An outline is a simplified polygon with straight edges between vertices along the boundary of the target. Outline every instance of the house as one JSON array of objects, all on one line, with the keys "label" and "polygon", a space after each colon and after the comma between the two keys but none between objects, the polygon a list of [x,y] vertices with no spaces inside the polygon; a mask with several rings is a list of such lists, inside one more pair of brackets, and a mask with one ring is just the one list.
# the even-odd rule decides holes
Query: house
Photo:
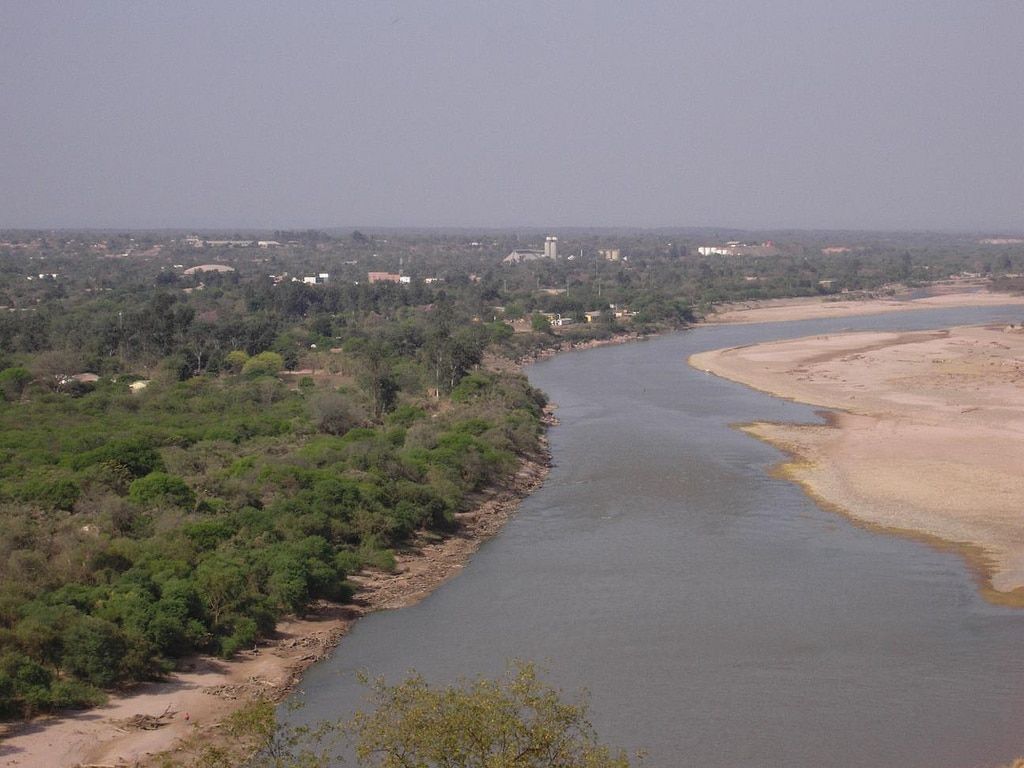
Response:
[{"label": "house", "polygon": [[222,273],[235,272],[234,268],[227,265],[219,264],[202,264],[184,270],[184,275],[192,275],[203,272],[215,272]]},{"label": "house", "polygon": [[766,256],[777,255],[779,251],[772,241],[766,241],[759,244],[749,244],[738,241],[728,241],[725,245],[703,246],[698,247],[698,253],[703,256],[715,255],[736,256]]},{"label": "house", "polygon": [[397,283],[402,283],[402,276],[396,273],[382,272],[368,272],[368,282],[371,284],[386,282]]},{"label": "house", "polygon": [[596,310],[594,311],[588,311],[584,313],[585,321],[588,323],[593,323],[599,321],[603,314],[604,310]]},{"label": "house", "polygon": [[206,245],[213,247],[249,247],[254,245],[256,241],[250,240],[208,240],[204,241]]},{"label": "house", "polygon": [[307,276],[303,277],[302,282],[306,284],[327,284],[329,277],[329,273],[323,272],[313,276]]}]

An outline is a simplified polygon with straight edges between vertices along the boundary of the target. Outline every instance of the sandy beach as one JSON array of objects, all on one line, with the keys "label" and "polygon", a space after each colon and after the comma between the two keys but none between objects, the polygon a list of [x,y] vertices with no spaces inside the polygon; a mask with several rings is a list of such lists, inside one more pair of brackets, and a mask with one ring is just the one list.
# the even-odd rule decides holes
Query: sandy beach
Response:
[{"label": "sandy beach", "polygon": [[[259,699],[282,700],[299,683],[302,671],[331,653],[356,619],[374,611],[400,608],[417,603],[448,579],[459,573],[482,543],[497,533],[514,513],[520,501],[541,485],[548,473],[547,459],[524,461],[509,488],[483,495],[472,510],[456,515],[460,527],[450,538],[423,538],[398,555],[395,573],[367,572],[349,578],[358,588],[352,605],[320,603],[308,616],[280,621],[275,636],[228,661],[202,656],[189,659],[165,681],[142,684],[127,693],[112,695],[107,704],[88,711],[7,724],[0,741],[0,768],[72,768],[152,765],[157,754],[174,749],[184,740],[211,742],[218,738],[217,724],[249,702]],[[550,409],[546,416],[548,423],[555,421]]]},{"label": "sandy beach", "polygon": [[743,428],[789,453],[793,459],[779,469],[784,475],[802,484],[815,498],[865,524],[959,546],[978,568],[986,597],[998,603],[1024,605],[1024,345],[1024,329],[999,326],[907,333],[851,333],[827,335],[702,353],[690,358],[693,366],[784,398],[832,409],[827,426],[758,423]]},{"label": "sandy beach", "polygon": [[845,296],[797,298],[734,303],[720,305],[703,320],[710,324],[728,323],[732,324],[788,321],[869,315],[928,309],[975,306],[1024,305],[1024,296],[989,292],[982,282],[958,281],[930,286],[927,296],[915,297],[904,289],[887,298],[858,298],[853,295]]}]

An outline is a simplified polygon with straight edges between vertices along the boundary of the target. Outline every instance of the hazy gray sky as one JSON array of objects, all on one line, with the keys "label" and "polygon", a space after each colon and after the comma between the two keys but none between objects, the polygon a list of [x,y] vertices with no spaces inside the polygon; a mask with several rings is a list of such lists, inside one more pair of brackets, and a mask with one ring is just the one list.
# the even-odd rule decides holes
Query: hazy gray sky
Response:
[{"label": "hazy gray sky", "polygon": [[742,227],[1024,229],[1024,3],[1020,0],[704,0],[700,2],[451,2],[136,2],[0,0],[0,226],[241,227],[351,226],[738,226]]}]

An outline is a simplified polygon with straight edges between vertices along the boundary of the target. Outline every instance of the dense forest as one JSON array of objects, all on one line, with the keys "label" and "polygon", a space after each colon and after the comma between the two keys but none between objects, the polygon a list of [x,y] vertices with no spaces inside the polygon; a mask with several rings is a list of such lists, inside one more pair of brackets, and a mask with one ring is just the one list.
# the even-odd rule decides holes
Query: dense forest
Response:
[{"label": "dense forest", "polygon": [[[198,241],[178,233],[70,233],[0,232],[0,716],[13,717],[101,702],[106,689],[165,674],[180,658],[199,651],[228,657],[271,632],[280,616],[303,613],[318,600],[345,601],[352,596],[347,576],[365,568],[392,568],[394,553],[423,531],[444,535],[480,492],[508,483],[522,459],[539,452],[544,396],[506,366],[487,365],[571,342],[684,327],[717,302],[821,294],[834,300],[964,274],[992,277],[1004,287],[1020,287],[1024,248],[920,237],[792,235],[772,257],[698,256],[696,243],[736,233],[576,233],[562,239],[563,257],[504,266],[503,255],[536,242],[536,235],[486,234],[273,232],[261,244],[233,234]],[[406,280],[370,282],[369,272],[387,272]]]}]

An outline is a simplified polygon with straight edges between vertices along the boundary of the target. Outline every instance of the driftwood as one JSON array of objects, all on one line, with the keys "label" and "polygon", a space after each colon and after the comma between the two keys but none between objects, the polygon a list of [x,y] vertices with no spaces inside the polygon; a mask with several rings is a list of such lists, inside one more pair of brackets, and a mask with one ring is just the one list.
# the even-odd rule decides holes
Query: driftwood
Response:
[{"label": "driftwood", "polygon": [[[168,707],[161,714],[157,716],[142,714],[137,714],[123,720],[117,721],[118,726],[120,730],[156,730],[168,724],[174,717],[177,713]],[[84,768],[93,768],[86,765]],[[98,766],[94,768],[102,768]]]}]

